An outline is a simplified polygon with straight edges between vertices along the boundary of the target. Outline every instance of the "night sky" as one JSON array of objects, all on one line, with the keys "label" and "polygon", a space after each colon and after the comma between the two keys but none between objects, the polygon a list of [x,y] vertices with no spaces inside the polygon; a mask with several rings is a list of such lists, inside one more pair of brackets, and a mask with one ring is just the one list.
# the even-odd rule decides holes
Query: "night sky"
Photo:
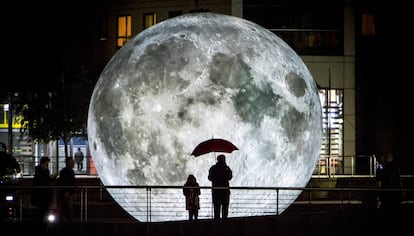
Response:
[{"label": "night sky", "polygon": [[1,80],[7,80],[7,83],[2,85],[1,92],[9,89],[18,90],[24,89],[33,90],[47,90],[55,88],[59,85],[63,63],[67,58],[68,53],[73,52],[74,48],[86,47],[88,40],[85,35],[93,23],[93,16],[97,12],[102,1],[98,4],[94,1],[66,0],[53,2],[25,1],[12,2],[9,8],[13,14],[3,14],[0,20],[3,33],[3,68],[3,72],[8,75]]}]

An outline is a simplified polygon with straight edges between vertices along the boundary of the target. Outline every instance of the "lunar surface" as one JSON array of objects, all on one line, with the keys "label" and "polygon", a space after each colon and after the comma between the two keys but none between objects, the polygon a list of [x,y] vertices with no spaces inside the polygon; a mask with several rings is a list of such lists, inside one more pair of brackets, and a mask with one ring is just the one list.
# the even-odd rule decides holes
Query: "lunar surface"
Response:
[{"label": "lunar surface", "polygon": [[[227,163],[233,171],[233,178],[230,182],[231,190],[229,217],[259,216],[280,214],[300,195],[300,190],[282,190],[278,192],[268,187],[305,187],[310,179],[319,157],[322,136],[321,107],[315,82],[301,58],[278,36],[253,22],[231,16],[209,13],[195,13],[168,19],[136,35],[114,55],[102,72],[91,98],[88,116],[88,134],[91,153],[100,178],[113,197],[122,207],[139,221],[172,221],[189,219],[181,187],[189,174],[193,174],[202,187],[199,219],[212,218],[210,183],[207,178],[209,167],[215,163],[217,154],[213,152],[196,157],[189,155],[199,143],[212,138],[219,138],[229,140],[240,149],[230,153],[225,153]],[[249,187],[265,187],[260,190],[253,190]]]}]

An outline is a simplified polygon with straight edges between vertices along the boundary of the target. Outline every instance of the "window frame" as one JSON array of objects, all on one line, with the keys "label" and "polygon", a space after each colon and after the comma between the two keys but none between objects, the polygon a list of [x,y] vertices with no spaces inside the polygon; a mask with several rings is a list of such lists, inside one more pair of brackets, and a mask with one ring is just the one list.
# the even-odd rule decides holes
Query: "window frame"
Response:
[{"label": "window frame", "polygon": [[[116,48],[120,48],[128,42],[132,35],[132,19],[131,15],[118,15],[116,19],[116,26],[117,24],[116,31]],[[126,25],[124,25],[125,31],[125,35],[124,35],[120,33],[120,28],[121,24],[120,20],[123,18],[125,18],[125,22],[121,22],[123,23]]]}]

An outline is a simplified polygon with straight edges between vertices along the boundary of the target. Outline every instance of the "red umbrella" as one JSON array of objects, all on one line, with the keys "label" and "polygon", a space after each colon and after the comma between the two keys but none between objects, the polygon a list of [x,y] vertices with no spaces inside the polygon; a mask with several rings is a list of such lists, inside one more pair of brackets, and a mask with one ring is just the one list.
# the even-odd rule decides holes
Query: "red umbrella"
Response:
[{"label": "red umbrella", "polygon": [[230,153],[234,151],[235,150],[239,150],[236,146],[229,141],[222,139],[213,138],[208,140],[207,140],[198,144],[194,150],[192,151],[191,155],[193,155],[196,157],[207,153],[214,152],[223,152]]}]

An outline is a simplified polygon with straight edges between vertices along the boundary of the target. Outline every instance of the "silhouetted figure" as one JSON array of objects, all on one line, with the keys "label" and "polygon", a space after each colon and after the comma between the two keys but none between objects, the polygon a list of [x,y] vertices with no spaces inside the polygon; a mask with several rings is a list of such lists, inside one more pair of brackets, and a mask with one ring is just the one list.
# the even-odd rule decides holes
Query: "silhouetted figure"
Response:
[{"label": "silhouetted figure", "polygon": [[84,156],[83,152],[82,152],[80,147],[78,147],[78,149],[74,156],[75,156],[75,160],[77,167],[77,169],[80,173],[83,169],[83,164]]},{"label": "silhouetted figure", "polygon": [[8,153],[7,150],[6,146],[4,143],[0,142],[0,177],[9,176],[15,175],[21,171],[20,166],[16,159],[14,158],[12,154]]},{"label": "silhouetted figure", "polygon": [[[49,187],[55,179],[57,175],[50,175],[49,166],[50,159],[47,157],[42,157],[39,164],[35,168],[35,172],[32,184],[33,184],[34,188],[32,189],[31,200],[32,205],[36,207],[35,221],[41,223],[45,223],[47,219],[47,215],[50,209],[51,204],[53,199],[53,189]],[[37,187],[41,185],[43,187]]]},{"label": "silhouetted figure", "polygon": [[400,174],[400,169],[398,165],[394,159],[391,153],[388,153],[383,156],[377,172],[377,179],[380,189],[378,201],[379,200],[378,204],[381,216],[380,227],[381,225],[383,235],[389,235],[396,232],[399,228],[400,205],[402,200],[402,182]]},{"label": "silhouetted figure", "polygon": [[198,219],[198,212],[200,208],[199,197],[201,193],[200,191],[200,187],[194,175],[190,174],[187,178],[187,180],[184,185],[183,192],[184,195],[186,200],[186,210],[188,210],[189,216],[189,221],[196,220]]},{"label": "silhouetted figure", "polygon": [[214,209],[214,219],[220,219],[220,213],[221,211],[221,216],[224,220],[228,217],[228,213],[229,201],[230,195],[229,182],[232,178],[232,171],[226,163],[224,154],[217,157],[217,163],[210,168],[208,178],[212,183],[212,198]]},{"label": "silhouetted figure", "polygon": [[59,188],[57,195],[57,218],[59,222],[71,223],[73,216],[73,209],[75,189],[74,188],[70,188],[67,186],[75,186],[75,174],[73,170],[74,166],[74,161],[72,157],[67,157],[65,160],[66,167],[62,168],[57,179],[57,186],[66,186],[66,188]]},{"label": "silhouetted figure", "polygon": [[[16,213],[18,208],[16,205],[17,200],[19,199],[13,198],[13,200],[8,200],[7,196],[16,196],[18,191],[16,188],[1,188],[2,187],[11,186],[15,186],[20,184],[20,178],[18,178],[18,175],[21,171],[20,166],[16,159],[14,158],[12,154],[8,153],[5,143],[0,142],[0,215],[0,219],[11,219],[16,216],[15,211]],[[9,213],[14,212],[11,214]]]}]

